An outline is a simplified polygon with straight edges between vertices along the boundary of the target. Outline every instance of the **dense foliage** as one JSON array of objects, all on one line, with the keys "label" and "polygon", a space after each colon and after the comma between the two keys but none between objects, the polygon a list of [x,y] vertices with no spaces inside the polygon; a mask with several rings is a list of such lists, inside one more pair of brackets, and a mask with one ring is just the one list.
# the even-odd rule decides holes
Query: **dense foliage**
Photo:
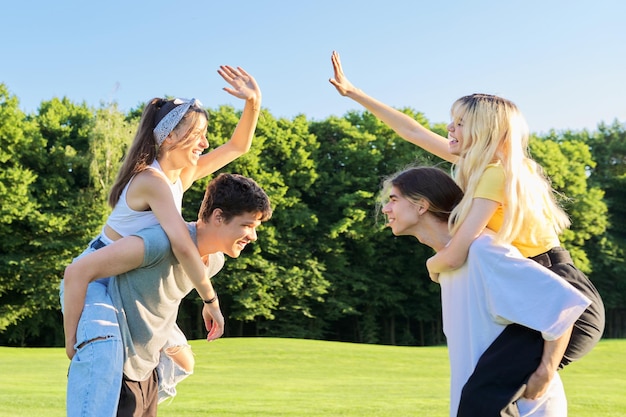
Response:
[{"label": "dense foliage", "polygon": [[[351,112],[342,117],[310,122],[303,114],[290,120],[276,118],[263,110],[251,151],[224,169],[253,177],[269,193],[275,212],[273,219],[260,228],[258,242],[250,246],[238,260],[228,259],[225,268],[214,280],[227,321],[227,336],[277,336],[405,345],[443,344],[438,286],[428,279],[424,262],[433,252],[410,237],[393,237],[376,215],[375,200],[382,178],[410,164],[447,165],[403,140],[368,112]],[[138,122],[139,108],[124,114],[113,104],[94,109],[63,98],[42,102],[36,114],[24,114],[4,84],[0,86],[0,344],[40,346],[61,345],[63,340],[58,291],[64,267],[81,252],[91,238],[98,233],[109,211],[105,198]],[[616,121],[612,126],[601,124],[596,132],[556,132],[532,139],[531,150],[562,194],[573,225],[563,236],[563,243],[596,284],[604,298],[608,317],[606,337],[626,337],[626,279],[623,250],[626,234],[624,191],[626,183],[626,127]],[[228,140],[240,116],[231,106],[210,109],[209,140],[212,148]],[[204,338],[197,295],[192,292],[182,304],[178,322],[189,338]],[[195,220],[207,180],[199,181],[185,195],[183,215],[188,220]],[[405,113],[429,126],[422,114],[406,108]],[[430,127],[443,134],[443,124]]]}]

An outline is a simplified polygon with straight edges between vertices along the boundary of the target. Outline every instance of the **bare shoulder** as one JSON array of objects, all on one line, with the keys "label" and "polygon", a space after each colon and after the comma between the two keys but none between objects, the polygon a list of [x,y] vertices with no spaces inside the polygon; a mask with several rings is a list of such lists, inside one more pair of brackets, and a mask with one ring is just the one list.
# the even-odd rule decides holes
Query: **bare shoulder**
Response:
[{"label": "bare shoulder", "polygon": [[153,169],[146,169],[141,172],[135,175],[133,179],[129,188],[133,187],[138,189],[160,187],[167,187],[166,181],[163,175]]},{"label": "bare shoulder", "polygon": [[161,174],[151,169],[147,169],[135,175],[130,184],[127,193],[127,201],[129,206],[135,210],[147,210],[150,206],[150,202],[154,196],[167,195],[171,195],[168,184]]}]

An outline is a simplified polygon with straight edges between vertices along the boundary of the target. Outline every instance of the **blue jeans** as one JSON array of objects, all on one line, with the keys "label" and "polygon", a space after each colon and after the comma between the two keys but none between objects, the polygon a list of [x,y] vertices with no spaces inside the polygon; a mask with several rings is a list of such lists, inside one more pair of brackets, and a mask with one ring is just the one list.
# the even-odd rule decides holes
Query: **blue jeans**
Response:
[{"label": "blue jeans", "polygon": [[[121,388],[124,358],[122,341],[117,316],[117,312],[107,291],[107,280],[92,281],[88,286],[84,308],[77,328],[76,351],[69,367],[66,400],[68,417],[116,417],[117,409]],[[77,259],[102,247],[100,241],[97,237]],[[63,309],[63,282],[61,281],[60,296]]]}]

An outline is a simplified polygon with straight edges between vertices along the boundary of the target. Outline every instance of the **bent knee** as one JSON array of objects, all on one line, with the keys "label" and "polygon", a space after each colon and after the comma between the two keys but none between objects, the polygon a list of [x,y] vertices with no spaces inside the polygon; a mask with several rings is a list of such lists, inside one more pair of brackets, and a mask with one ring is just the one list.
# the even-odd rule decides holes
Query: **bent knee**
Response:
[{"label": "bent knee", "polygon": [[181,346],[175,346],[169,347],[165,349],[165,353],[179,366],[187,373],[193,373],[194,368],[195,364],[195,359],[191,347],[187,345]]}]

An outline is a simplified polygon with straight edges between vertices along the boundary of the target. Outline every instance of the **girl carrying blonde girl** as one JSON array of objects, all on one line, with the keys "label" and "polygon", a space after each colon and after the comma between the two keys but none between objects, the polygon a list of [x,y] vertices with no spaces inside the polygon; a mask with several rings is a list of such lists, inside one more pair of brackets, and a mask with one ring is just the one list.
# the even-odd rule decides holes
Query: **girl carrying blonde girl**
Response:
[{"label": "girl carrying blonde girl", "polygon": [[529,131],[523,116],[513,102],[500,97],[487,94],[474,94],[462,97],[453,103],[451,110],[451,122],[448,126],[448,139],[429,130],[407,115],[371,97],[350,83],[344,74],[338,52],[333,52],[331,59],[335,76],[329,80],[342,96],[348,97],[360,104],[395,131],[402,138],[448,161],[453,163],[453,177],[464,193],[463,198],[451,215],[449,225],[452,238],[447,246],[428,259],[427,266],[431,279],[437,281],[439,273],[456,269],[465,263],[471,243],[486,227],[496,232],[496,241],[514,245],[525,256],[552,270],[588,297],[593,302],[575,323],[570,342],[561,363],[561,367],[587,354],[600,339],[604,328],[604,308],[600,295],[586,276],[574,266],[568,252],[560,246],[559,236],[570,224],[568,216],[555,200],[554,193],[540,166],[530,158],[528,151]]}]

